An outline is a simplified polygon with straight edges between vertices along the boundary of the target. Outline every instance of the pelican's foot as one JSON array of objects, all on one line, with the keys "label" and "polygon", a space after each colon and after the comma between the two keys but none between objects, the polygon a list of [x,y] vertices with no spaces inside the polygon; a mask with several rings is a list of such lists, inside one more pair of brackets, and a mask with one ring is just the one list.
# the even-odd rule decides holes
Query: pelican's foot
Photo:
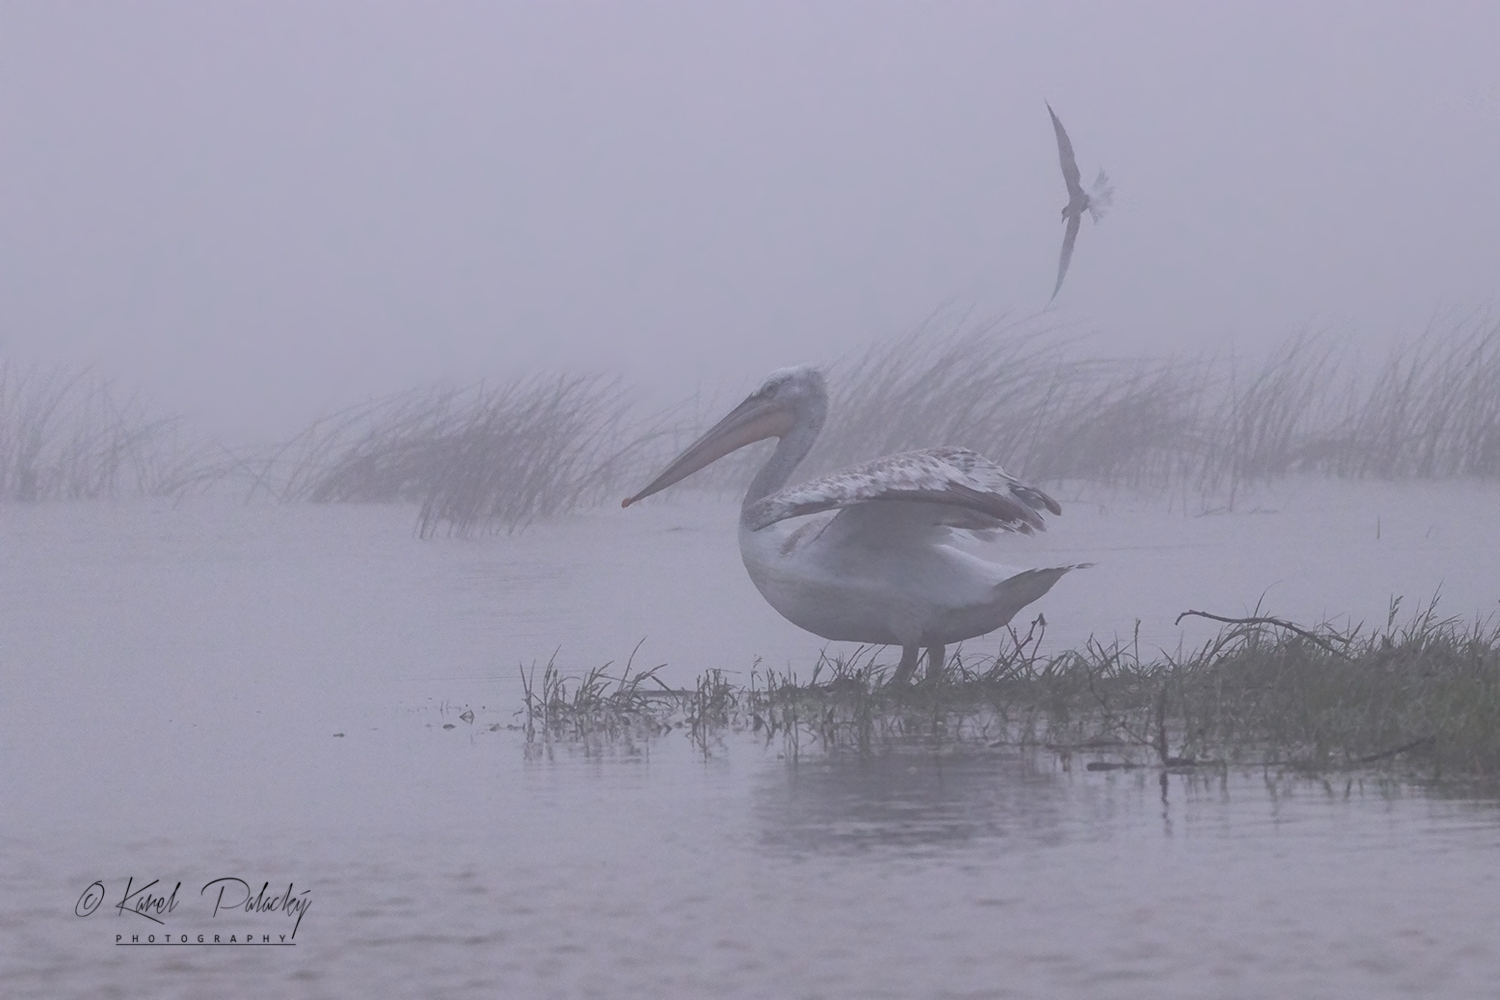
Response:
[{"label": "pelican's foot", "polygon": [[927,652],[928,660],[925,678],[930,683],[934,683],[941,678],[946,660],[944,644],[938,644],[928,647]]},{"label": "pelican's foot", "polygon": [[899,685],[903,686],[909,683],[918,663],[919,653],[919,647],[915,645],[904,646],[901,660],[890,681],[890,685]]}]

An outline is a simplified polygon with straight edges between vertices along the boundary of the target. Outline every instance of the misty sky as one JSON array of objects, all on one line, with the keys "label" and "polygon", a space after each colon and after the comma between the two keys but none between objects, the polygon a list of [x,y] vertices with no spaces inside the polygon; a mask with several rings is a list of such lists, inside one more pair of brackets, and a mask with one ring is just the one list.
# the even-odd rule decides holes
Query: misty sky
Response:
[{"label": "misty sky", "polygon": [[1103,166],[1117,186],[1115,209],[1097,228],[1086,221],[1055,318],[1093,333],[1101,353],[1252,346],[1304,328],[1340,330],[1376,348],[1431,321],[1496,308],[1500,279],[1500,4],[1099,4],[538,4],[196,3],[4,3],[0,15],[0,358],[86,363],[231,439],[285,431],[326,408],[435,379],[503,378],[542,368],[620,372],[675,399],[701,383],[747,385],[778,365],[825,359],[877,336],[909,329],[940,308],[1025,316],[1044,308],[1053,285],[1065,197],[1045,99],[1069,128],[1086,182]]}]

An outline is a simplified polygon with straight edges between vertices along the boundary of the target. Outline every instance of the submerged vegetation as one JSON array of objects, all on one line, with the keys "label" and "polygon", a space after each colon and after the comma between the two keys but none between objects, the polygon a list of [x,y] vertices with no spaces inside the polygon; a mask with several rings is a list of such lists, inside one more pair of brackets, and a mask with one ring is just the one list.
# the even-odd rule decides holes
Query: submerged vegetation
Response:
[{"label": "submerged vegetation", "polygon": [[632,674],[635,656],[644,640],[636,646],[618,678],[610,675],[611,662],[576,677],[564,675],[556,665],[556,654],[545,664],[538,679],[535,666],[521,669],[524,727],[529,742],[561,740],[590,743],[602,740],[637,740],[684,728],[701,745],[735,723],[741,698],[722,670],[710,669],[699,676],[692,690],[672,689],[656,676],[665,664]]},{"label": "submerged vegetation", "polygon": [[[1132,359],[1088,357],[1088,341],[1033,324],[930,325],[832,364],[830,419],[803,471],[807,476],[892,452],[941,445],[970,446],[1033,482],[1084,481],[1109,486],[1182,489],[1233,503],[1241,487],[1294,473],[1383,478],[1500,477],[1500,323],[1471,321],[1408,342],[1377,362],[1328,337],[1297,336],[1256,362],[1221,356]],[[0,499],[47,500],[134,494],[177,495],[211,482],[239,486],[247,498],[319,502],[406,502],[418,505],[421,535],[517,528],[535,519],[614,500],[699,433],[716,412],[689,421],[642,414],[617,381],[583,376],[541,376],[500,385],[418,389],[386,397],[316,420],[283,444],[234,452],[185,439],[176,420],[149,418],[137,402],[118,404],[105,383],[65,369],[20,371],[0,364]],[[739,488],[758,454],[749,450],[696,474],[688,483],[711,488]]]},{"label": "submerged vegetation", "polygon": [[613,679],[604,667],[570,682],[549,662],[542,686],[527,684],[522,712],[529,742],[640,739],[679,729],[705,749],[726,732],[745,731],[782,743],[789,755],[818,750],[868,752],[894,742],[915,740],[936,748],[977,744],[1051,751],[1094,770],[1142,767],[1177,769],[1264,766],[1315,771],[1394,766],[1419,777],[1468,779],[1500,777],[1500,628],[1437,617],[1435,602],[1401,625],[1397,600],[1382,630],[1307,628],[1273,617],[1230,619],[1189,611],[1225,625],[1214,639],[1189,653],[1143,656],[1137,641],[1090,642],[1083,648],[1045,657],[1038,653],[1046,623],[1039,617],[1024,635],[1012,629],[994,656],[951,655],[939,676],[911,685],[894,685],[880,649],[860,649],[847,658],[821,658],[805,682],[790,674],[753,671],[748,684],[732,685],[720,670],[702,674],[693,689],[669,690],[652,671]]}]

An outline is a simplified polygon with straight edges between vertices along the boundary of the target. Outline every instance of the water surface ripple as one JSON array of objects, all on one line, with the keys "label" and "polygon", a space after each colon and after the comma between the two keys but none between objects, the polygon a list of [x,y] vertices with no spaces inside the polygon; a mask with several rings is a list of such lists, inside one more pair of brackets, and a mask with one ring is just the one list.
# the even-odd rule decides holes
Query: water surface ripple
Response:
[{"label": "water surface ripple", "polygon": [[[411,537],[411,510],[200,504],[6,508],[0,526],[0,803],[0,991],[6,998],[237,995],[253,989],[306,997],[1287,997],[1492,996],[1499,973],[1496,802],[1359,775],[1103,773],[1014,748],[890,743],[863,755],[731,733],[705,753],[679,732],[635,743],[531,745],[510,725],[519,702],[518,665],[556,656],[571,672],[624,656],[646,635],[637,666],[666,661],[669,680],[713,665],[745,674],[753,664],[807,664],[821,645],[784,624],[756,599],[734,553],[731,504],[646,505],[630,523],[600,511],[516,536],[426,543]],[[1423,597],[1441,582],[1450,613],[1480,612],[1500,594],[1484,494],[1455,487],[1355,491],[1301,487],[1268,512],[1189,517],[1113,498],[1042,539],[1018,542],[1017,556],[1095,558],[1101,565],[1045,599],[1059,634],[1141,627],[1162,646],[1183,637],[1168,624],[1186,596],[1225,613],[1284,590],[1271,612],[1305,619],[1334,608],[1369,617],[1394,587]],[[167,931],[260,930],[267,915],[204,916],[197,887],[224,875],[311,893],[294,948],[115,947],[115,934],[148,930],[147,920],[114,909],[127,878],[184,884]],[[80,918],[80,898],[96,879],[106,885],[106,905]]]}]

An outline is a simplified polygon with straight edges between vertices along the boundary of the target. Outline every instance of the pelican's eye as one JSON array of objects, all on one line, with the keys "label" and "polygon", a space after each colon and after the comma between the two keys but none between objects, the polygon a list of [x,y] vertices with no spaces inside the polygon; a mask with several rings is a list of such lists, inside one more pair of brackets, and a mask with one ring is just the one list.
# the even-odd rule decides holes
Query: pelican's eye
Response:
[{"label": "pelican's eye", "polygon": [[762,396],[768,399],[770,398],[774,398],[780,385],[776,383],[771,383],[762,389]]}]

